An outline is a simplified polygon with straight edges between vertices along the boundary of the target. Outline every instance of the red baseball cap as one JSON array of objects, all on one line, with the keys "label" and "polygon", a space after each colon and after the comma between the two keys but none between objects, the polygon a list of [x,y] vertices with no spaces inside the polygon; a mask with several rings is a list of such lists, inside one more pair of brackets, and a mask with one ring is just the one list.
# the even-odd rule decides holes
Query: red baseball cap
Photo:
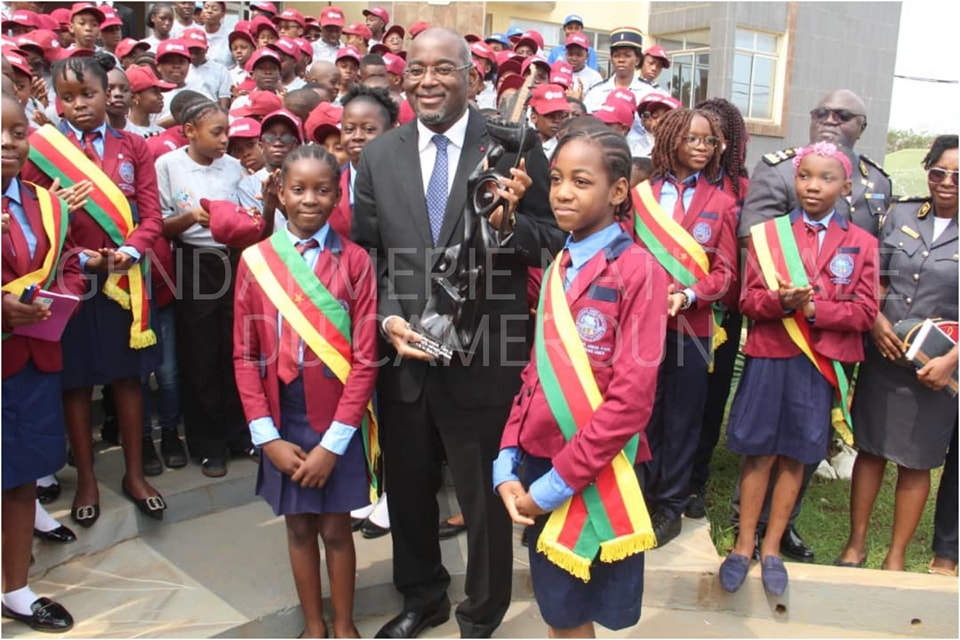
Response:
[{"label": "red baseball cap", "polygon": [[60,25],[58,21],[50,15],[40,13],[42,14],[36,14],[35,19],[38,29],[43,29],[51,31],[57,31],[60,29]]},{"label": "red baseball cap", "polygon": [[238,39],[243,39],[245,40],[255,47],[256,45],[254,38],[247,29],[241,29],[239,23],[237,26],[228,36],[228,43],[232,45],[233,42]]},{"label": "red baseball cap", "polygon": [[388,53],[392,53],[391,49],[382,43],[378,43],[369,48],[369,53],[383,56]]},{"label": "red baseball cap", "polygon": [[265,1],[256,1],[250,3],[251,8],[254,8],[271,14],[275,14],[279,11],[276,6],[273,2]]},{"label": "red baseball cap", "polygon": [[255,66],[264,59],[271,60],[279,66],[281,63],[280,55],[272,49],[265,47],[256,50],[250,57],[245,65],[244,70],[251,74]]},{"label": "red baseball cap", "polygon": [[22,9],[16,11],[10,16],[0,22],[0,27],[4,32],[13,26],[19,26],[35,28],[38,26],[36,19],[37,14],[32,11]]},{"label": "red baseball cap", "polygon": [[334,133],[340,134],[340,129],[339,125],[342,117],[343,108],[326,102],[320,104],[312,111],[308,117],[304,127],[308,140],[320,144],[324,143],[325,138]]},{"label": "red baseball cap", "polygon": [[522,61],[523,59],[518,56],[513,55],[511,51],[505,50],[497,54],[498,64],[498,75],[504,75],[508,73],[512,73],[520,75],[523,67]]},{"label": "red baseball cap", "polygon": [[34,76],[33,72],[26,58],[19,53],[10,49],[8,49],[3,52],[3,56],[9,61],[12,67],[28,76],[32,79]]},{"label": "red baseball cap", "polygon": [[182,31],[180,38],[186,45],[188,49],[199,48],[206,50],[208,49],[208,44],[206,35],[203,29],[197,28],[189,28]]},{"label": "red baseball cap", "polygon": [[257,117],[262,118],[278,110],[282,109],[282,100],[278,95],[267,91],[254,91],[248,94],[248,103],[230,111],[230,116],[235,118],[252,117]]},{"label": "red baseball cap", "polygon": [[209,229],[214,240],[230,247],[241,248],[252,245],[259,241],[263,231],[265,221],[262,215],[252,215],[249,211],[233,201],[221,200],[209,200],[205,198],[201,198],[199,203],[202,209],[209,213]]},{"label": "red baseball cap", "polygon": [[542,84],[536,86],[531,89],[530,98],[530,106],[539,114],[544,115],[561,111],[570,111],[570,106],[566,99],[566,95],[563,87],[555,84]]},{"label": "red baseball cap", "polygon": [[299,47],[301,54],[312,58],[313,54],[313,48],[311,42],[305,38],[301,37],[297,37],[292,39],[295,44]]},{"label": "red baseball cap", "polygon": [[185,41],[178,39],[168,39],[160,43],[157,48],[156,61],[159,62],[164,56],[171,55],[177,55],[191,60],[192,59]]},{"label": "red baseball cap", "polygon": [[632,112],[636,107],[636,97],[629,89],[617,88],[610,92],[605,99],[605,104],[615,104],[617,101],[627,105]]},{"label": "red baseball cap", "polygon": [[470,44],[470,49],[473,56],[488,60],[496,66],[497,57],[495,52],[485,43],[481,41],[477,41]]},{"label": "red baseball cap", "polygon": [[125,72],[130,85],[131,93],[137,93],[152,88],[157,88],[161,91],[168,91],[173,89],[176,85],[159,79],[149,66],[137,66],[133,65]]},{"label": "red baseball cap", "polygon": [[476,42],[482,42],[483,39],[479,35],[472,33],[468,33],[463,36],[464,39],[468,44],[472,44]]},{"label": "red baseball cap", "polygon": [[261,123],[254,119],[248,117],[244,117],[235,120],[229,127],[228,134],[228,139],[259,139],[261,131]]},{"label": "red baseball cap", "polygon": [[531,44],[535,50],[535,53],[543,49],[544,43],[542,35],[537,30],[529,30],[522,33],[519,39],[514,46],[514,51],[522,44]]},{"label": "red baseball cap", "polygon": [[586,49],[589,49],[591,44],[589,39],[583,32],[573,32],[566,38],[565,47],[576,46]]},{"label": "red baseball cap", "polygon": [[93,13],[97,16],[98,22],[102,24],[106,17],[102,10],[96,6],[92,4],[84,2],[74,3],[71,8],[70,13],[71,19],[81,12],[89,12]]},{"label": "red baseball cap", "polygon": [[36,29],[15,38],[16,47],[22,50],[31,47],[40,51],[47,62],[52,62],[69,56],[60,45],[58,37],[53,31],[41,29]]},{"label": "red baseball cap", "polygon": [[559,85],[565,88],[570,88],[573,84],[574,77],[572,68],[569,64],[562,60],[558,59],[551,66],[550,83]]},{"label": "red baseball cap", "polygon": [[250,33],[255,39],[262,29],[268,29],[278,36],[279,34],[276,27],[272,21],[264,16],[258,15],[250,22]]},{"label": "red baseball cap", "polygon": [[382,54],[382,56],[386,65],[386,71],[395,75],[402,76],[406,68],[406,61],[401,57],[390,52]]},{"label": "red baseball cap", "polygon": [[352,23],[342,29],[342,33],[345,35],[354,35],[359,36],[365,40],[368,40],[372,38],[372,31],[363,23]]},{"label": "red baseball cap", "polygon": [[71,20],[70,10],[63,8],[58,8],[51,11],[50,16],[58,22],[60,31],[64,31],[68,29],[69,24]]},{"label": "red baseball cap", "polygon": [[265,115],[261,122],[261,132],[268,127],[271,122],[276,121],[283,121],[289,124],[295,129],[299,142],[303,143],[302,123],[298,116],[287,110],[282,108]]},{"label": "red baseball cap", "polygon": [[389,14],[387,10],[381,7],[374,7],[372,8],[363,10],[362,13],[365,17],[366,16],[372,15],[382,20],[384,24],[388,24],[390,22],[390,18]]},{"label": "red baseball cap", "polygon": [[670,61],[664,48],[659,45],[653,45],[644,52],[644,56],[648,55],[662,60],[664,69],[670,68]]},{"label": "red baseball cap", "polygon": [[300,55],[300,47],[290,38],[282,37],[275,42],[267,45],[267,47],[284,55],[297,59]]},{"label": "red baseball cap", "polygon": [[658,92],[654,92],[646,95],[642,98],[637,106],[637,112],[642,113],[648,111],[651,107],[659,105],[665,105],[669,110],[680,108],[682,105],[679,100],[669,95],[663,94]]},{"label": "red baseball cap", "polygon": [[538,64],[547,71],[548,75],[550,73],[551,69],[547,59],[539,55],[533,55],[524,59],[521,65],[520,76],[526,76],[530,66],[534,64]]},{"label": "red baseball cap", "polygon": [[331,6],[325,9],[321,12],[319,21],[321,27],[332,26],[343,28],[345,21],[344,13],[339,7]]},{"label": "red baseball cap", "polygon": [[348,45],[344,46],[339,49],[336,57],[336,61],[346,58],[350,58],[354,60],[359,64],[361,59],[361,57],[359,53],[355,47]]},{"label": "red baseball cap", "polygon": [[632,126],[634,119],[634,111],[623,101],[618,100],[613,103],[606,103],[597,108],[591,115],[596,117],[606,124],[619,124],[628,127]]},{"label": "red baseball cap", "polygon": [[418,35],[430,27],[429,23],[422,21],[418,21],[409,27],[409,32],[411,39],[415,38]]},{"label": "red baseball cap", "polygon": [[121,59],[134,53],[139,47],[143,52],[150,50],[150,43],[146,42],[138,41],[132,38],[123,38],[118,44],[115,50],[115,54],[117,58]]},{"label": "red baseball cap", "polygon": [[503,93],[510,89],[519,90],[524,83],[524,79],[518,74],[512,72],[501,76],[501,79],[498,80],[497,94],[498,100]]},{"label": "red baseball cap", "polygon": [[275,24],[281,21],[293,21],[300,25],[302,28],[306,26],[306,22],[303,14],[295,9],[287,8],[280,14],[273,16],[272,20]]},{"label": "red baseball cap", "polygon": [[104,5],[100,7],[100,9],[104,16],[104,18],[100,25],[101,30],[113,27],[120,26],[122,27],[122,21],[112,7]]},{"label": "red baseball cap", "polygon": [[392,33],[398,33],[402,40],[405,36],[406,32],[403,26],[398,24],[395,24],[390,26],[385,30],[384,35],[385,40],[386,36]]}]

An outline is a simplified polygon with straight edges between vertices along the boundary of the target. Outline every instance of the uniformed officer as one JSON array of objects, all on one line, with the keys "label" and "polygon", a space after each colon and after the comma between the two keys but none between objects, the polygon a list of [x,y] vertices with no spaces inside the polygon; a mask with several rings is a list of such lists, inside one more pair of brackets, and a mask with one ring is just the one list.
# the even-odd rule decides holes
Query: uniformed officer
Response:
[{"label": "uniformed officer", "polygon": [[[643,61],[643,37],[639,29],[628,27],[619,27],[612,31],[610,37],[610,58],[613,69],[609,79],[589,89],[583,100],[588,112],[592,113],[605,103],[610,93],[619,88],[629,89],[634,95],[635,105],[640,103],[643,98],[652,93],[666,93],[661,90],[656,89],[636,74]],[[627,135],[628,144],[633,148],[640,144],[645,134],[639,115],[635,113],[633,125]]]},{"label": "uniformed officer", "polygon": [[[867,126],[867,117],[863,101],[852,91],[842,89],[833,91],[821,100],[811,112],[810,143],[828,141],[846,149],[854,168],[851,194],[837,204],[838,213],[877,236],[880,219],[887,210],[891,201],[891,183],[887,174],[873,160],[852,150]],[[797,148],[789,148],[764,155],[751,174],[751,187],[743,207],[737,235],[742,238],[748,237],[750,227],[771,218],[788,213],[798,205],[793,185],[794,169],[792,162],[784,162],[793,158]]]}]

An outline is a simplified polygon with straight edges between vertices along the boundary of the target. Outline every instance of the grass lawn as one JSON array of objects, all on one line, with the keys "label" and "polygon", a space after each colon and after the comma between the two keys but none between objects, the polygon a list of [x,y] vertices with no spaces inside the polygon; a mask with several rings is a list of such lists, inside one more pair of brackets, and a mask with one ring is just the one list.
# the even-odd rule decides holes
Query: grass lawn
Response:
[{"label": "grass lawn", "polygon": [[[816,564],[831,564],[843,548],[849,532],[849,504],[850,482],[842,480],[823,480],[815,476],[803,502],[803,508],[797,522],[797,529],[807,544],[814,548]],[[732,512],[731,498],[739,476],[739,457],[726,449],[725,425],[720,441],[714,452],[711,464],[711,474],[707,490],[707,504],[713,541],[719,553],[724,557],[735,542],[730,519]],[[868,538],[868,552],[867,567],[879,569],[888,548],[892,529],[896,475],[895,465],[888,464],[887,472],[873,511]],[[939,468],[932,473],[931,491],[915,536],[908,549],[906,566],[909,571],[925,572],[932,555],[930,548],[933,532],[933,521],[936,493],[941,473]],[[742,365],[742,353],[738,357],[730,400],[732,401]]]},{"label": "grass lawn", "polygon": [[928,151],[927,149],[905,149],[885,155],[884,169],[890,176],[893,183],[893,195],[925,196],[929,194],[926,178],[926,174],[921,165],[922,160]]}]

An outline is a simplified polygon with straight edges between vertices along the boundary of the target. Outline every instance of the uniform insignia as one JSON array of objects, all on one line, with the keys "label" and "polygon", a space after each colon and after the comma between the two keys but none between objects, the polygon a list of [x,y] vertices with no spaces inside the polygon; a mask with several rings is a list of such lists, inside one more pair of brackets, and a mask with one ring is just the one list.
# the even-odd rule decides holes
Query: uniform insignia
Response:
[{"label": "uniform insignia", "polygon": [[699,222],[693,227],[692,234],[694,238],[698,243],[703,244],[707,243],[712,238],[712,230],[709,224],[705,222]]},{"label": "uniform insignia", "polygon": [[852,258],[848,254],[838,253],[831,261],[829,266],[831,273],[836,277],[832,279],[835,284],[849,284],[854,268],[854,263]]},{"label": "uniform insignia", "polygon": [[766,163],[771,166],[775,166],[786,160],[793,158],[797,152],[797,148],[789,148],[770,153],[764,155],[763,158]]},{"label": "uniform insignia", "polygon": [[859,169],[861,173],[866,178],[869,174],[865,160],[864,162],[862,155],[859,164]]},{"label": "uniform insignia", "polygon": [[915,230],[905,225],[900,228],[900,230],[907,235],[914,239],[919,239],[920,235]]},{"label": "uniform insignia", "polygon": [[928,214],[931,209],[931,205],[929,201],[927,201],[920,207],[917,213],[918,219],[924,219]]},{"label": "uniform insignia", "polygon": [[133,164],[128,161],[124,161],[119,164],[118,171],[122,181],[132,185],[135,178],[135,172]]},{"label": "uniform insignia", "polygon": [[576,324],[579,336],[583,342],[592,343],[602,339],[607,330],[607,321],[603,314],[596,308],[588,307],[579,312],[576,319]]},{"label": "uniform insignia", "polygon": [[881,173],[885,177],[889,178],[889,174],[883,169],[883,167],[865,155],[860,155],[859,169],[864,176],[868,175],[868,167],[872,167]]}]

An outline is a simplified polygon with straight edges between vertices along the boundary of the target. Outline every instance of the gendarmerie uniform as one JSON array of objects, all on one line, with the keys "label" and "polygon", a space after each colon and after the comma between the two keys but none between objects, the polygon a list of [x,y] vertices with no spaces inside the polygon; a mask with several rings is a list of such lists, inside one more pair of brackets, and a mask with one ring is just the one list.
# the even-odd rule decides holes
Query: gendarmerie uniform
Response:
[{"label": "gendarmerie uniform", "polygon": [[[879,353],[872,339],[867,339],[866,363],[861,367],[852,409],[856,447],[911,469],[932,469],[942,464],[957,421],[957,400],[943,391],[932,391],[919,382],[914,369],[888,360]],[[880,232],[880,273],[890,281],[880,309],[892,324],[907,318],[939,318],[956,321],[958,317],[958,227],[956,219],[937,219],[930,199],[901,199],[892,206]],[[937,234],[937,222],[944,227]]]},{"label": "gendarmerie uniform", "polygon": [[[750,226],[794,210],[799,206],[794,187],[795,168],[792,161],[800,147],[796,147],[765,154],[751,174],[751,188],[743,206],[738,229],[738,238],[748,237]],[[881,167],[864,155],[851,159],[853,166],[851,195],[837,200],[836,210],[841,216],[876,236],[879,230],[880,220],[887,210],[891,201],[891,181]]]}]

